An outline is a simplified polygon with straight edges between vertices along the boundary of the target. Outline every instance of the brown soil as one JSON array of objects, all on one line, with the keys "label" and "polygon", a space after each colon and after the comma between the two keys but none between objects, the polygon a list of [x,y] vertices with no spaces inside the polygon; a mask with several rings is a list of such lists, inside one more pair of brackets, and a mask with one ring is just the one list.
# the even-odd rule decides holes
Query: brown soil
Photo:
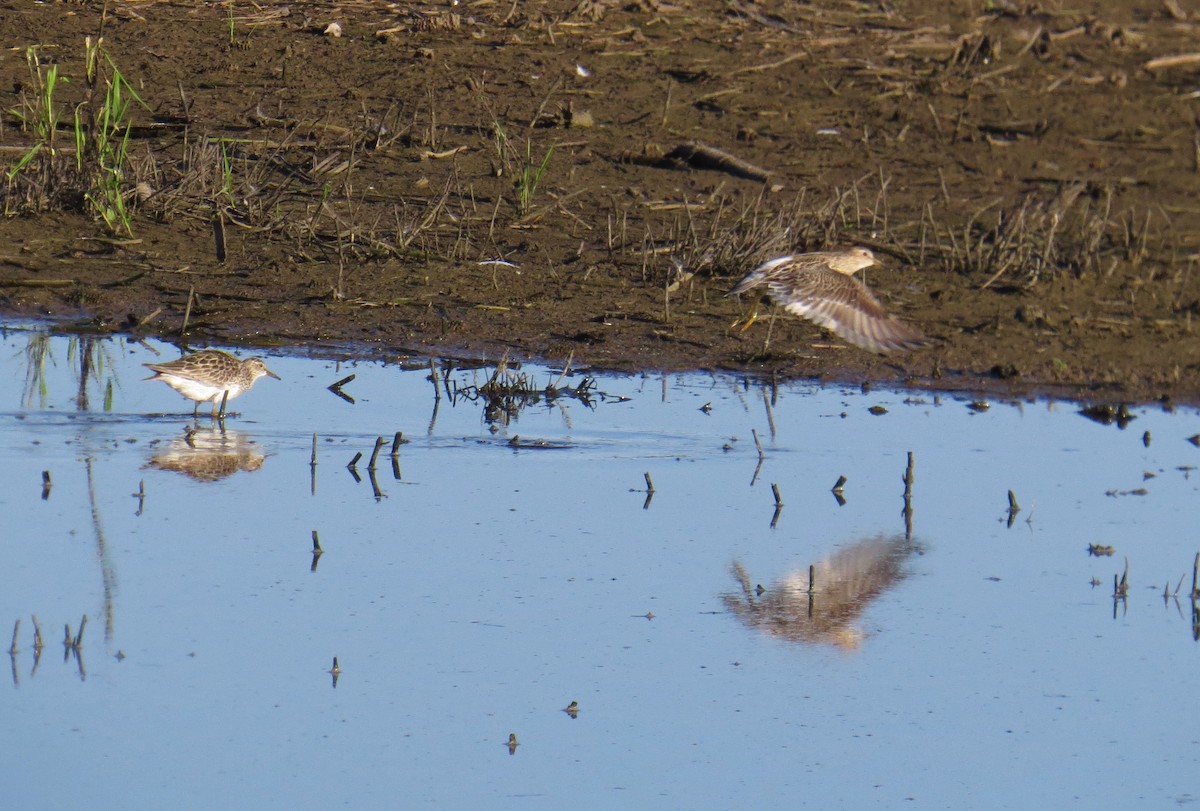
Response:
[{"label": "brown soil", "polygon": [[[755,3],[749,0],[528,2],[215,4],[176,1],[109,3],[102,31],[108,54],[147,104],[134,109],[127,180],[134,238],[112,236],[75,196],[9,182],[0,251],[0,310],[50,316],[116,331],[178,339],[186,315],[189,340],[343,346],[392,359],[414,354],[532,357],[619,369],[732,369],[969,390],[1037,391],[1113,400],[1200,400],[1200,340],[1191,323],[1200,310],[1200,60],[1162,61],[1199,50],[1200,6],[1192,0],[1084,4],[1091,12],[1025,2]],[[843,346],[809,323],[785,316],[776,323],[769,354],[761,353],[765,325],[734,329],[754,303],[721,295],[755,263],[787,251],[866,244],[885,259],[866,279],[887,307],[937,340],[935,347],[886,358]],[[102,4],[31,4],[14,0],[0,7],[0,161],[11,167],[35,141],[14,113],[34,90],[25,48],[73,80],[57,92],[63,115],[57,154],[71,161],[70,109],[85,99],[84,38],[101,32]],[[707,168],[671,152],[696,142],[736,158]],[[518,178],[534,173],[552,147],[545,171],[522,203]],[[228,256],[215,256],[214,220],[224,223]]]}]

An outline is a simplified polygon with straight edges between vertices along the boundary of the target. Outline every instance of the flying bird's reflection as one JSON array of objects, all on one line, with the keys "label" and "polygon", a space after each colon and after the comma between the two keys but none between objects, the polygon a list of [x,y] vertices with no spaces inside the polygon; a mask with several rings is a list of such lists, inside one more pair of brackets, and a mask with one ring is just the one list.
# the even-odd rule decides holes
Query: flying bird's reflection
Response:
[{"label": "flying bird's reflection", "polygon": [[209,482],[223,479],[241,470],[252,472],[257,470],[263,465],[265,458],[258,445],[242,432],[213,428],[188,428],[181,437],[171,440],[167,449],[155,454],[148,463],[147,467],[182,473],[196,480]]},{"label": "flying bird's reflection", "polygon": [[904,579],[906,560],[920,548],[903,537],[874,536],[860,541],[805,569],[790,572],[768,587],[755,586],[743,565],[735,560],[731,571],[740,584],[741,592],[721,595],[726,608],[750,627],[793,642],[832,644],[847,650],[857,649],[866,634],[858,625],[858,620],[872,600]]}]

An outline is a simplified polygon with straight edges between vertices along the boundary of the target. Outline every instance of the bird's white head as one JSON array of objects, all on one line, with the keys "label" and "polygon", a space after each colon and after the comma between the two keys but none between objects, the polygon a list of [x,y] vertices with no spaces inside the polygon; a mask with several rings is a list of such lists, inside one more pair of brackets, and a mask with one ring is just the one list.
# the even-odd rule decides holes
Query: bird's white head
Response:
[{"label": "bird's white head", "polygon": [[837,255],[835,260],[829,263],[834,270],[847,275],[852,275],[858,271],[877,264],[877,260],[871,251],[861,246],[857,246]]},{"label": "bird's white head", "polygon": [[254,381],[264,376],[268,376],[277,379],[281,379],[278,375],[268,369],[262,359],[258,358],[249,358],[245,363],[245,367],[250,373]]}]

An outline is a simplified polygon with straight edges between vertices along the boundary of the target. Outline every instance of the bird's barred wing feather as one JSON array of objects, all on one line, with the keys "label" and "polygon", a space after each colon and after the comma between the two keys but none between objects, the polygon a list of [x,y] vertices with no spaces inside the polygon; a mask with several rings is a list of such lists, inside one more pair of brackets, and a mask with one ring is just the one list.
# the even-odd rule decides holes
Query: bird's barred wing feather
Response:
[{"label": "bird's barred wing feather", "polygon": [[767,282],[776,283],[790,271],[795,268],[795,256],[785,256],[767,262],[761,265],[741,279],[726,295],[732,296],[760,286]]},{"label": "bird's barred wing feather", "polygon": [[920,347],[928,343],[923,335],[891,316],[865,286],[855,279],[830,272],[815,274],[806,274],[794,284],[779,279],[772,281],[768,287],[771,297],[789,312],[808,319],[832,331],[849,342],[872,351],[883,352]]}]

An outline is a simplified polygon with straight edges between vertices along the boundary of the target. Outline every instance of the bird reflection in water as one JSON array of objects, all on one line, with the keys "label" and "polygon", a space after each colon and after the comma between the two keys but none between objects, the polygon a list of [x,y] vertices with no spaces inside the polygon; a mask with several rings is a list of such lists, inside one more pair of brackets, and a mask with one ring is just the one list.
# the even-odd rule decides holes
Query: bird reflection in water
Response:
[{"label": "bird reflection in water", "polygon": [[259,450],[259,446],[243,433],[218,427],[208,428],[188,427],[182,436],[171,440],[167,449],[155,454],[148,463],[147,467],[182,473],[198,481],[212,482],[226,478],[239,471],[253,472],[259,469],[265,461],[265,455]]},{"label": "bird reflection in water", "polygon": [[857,650],[866,634],[857,623],[871,601],[906,578],[905,563],[920,548],[903,537],[876,536],[862,540],[805,569],[789,573],[767,588],[755,586],[743,565],[735,560],[731,571],[740,584],[741,592],[721,595],[725,606],[748,626],[792,642],[832,644],[847,650]]}]

